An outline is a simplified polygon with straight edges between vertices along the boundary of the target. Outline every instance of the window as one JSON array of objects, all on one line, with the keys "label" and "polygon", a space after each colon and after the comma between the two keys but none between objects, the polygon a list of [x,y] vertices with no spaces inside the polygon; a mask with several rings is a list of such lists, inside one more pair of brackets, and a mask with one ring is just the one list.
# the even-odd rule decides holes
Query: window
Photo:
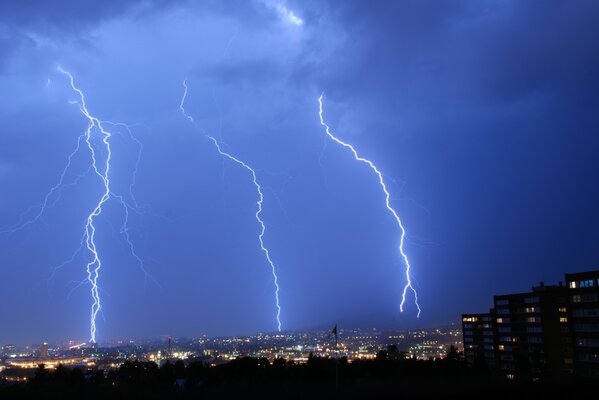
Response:
[{"label": "window", "polygon": [[464,336],[471,336],[473,335],[473,331],[468,331],[466,330],[463,332]]},{"label": "window", "polygon": [[472,343],[473,342],[473,338],[471,337],[464,337],[464,342],[468,343]]},{"label": "window", "polygon": [[484,348],[486,350],[493,350],[494,348],[494,346],[492,345],[485,345]]},{"label": "window", "polygon": [[577,346],[586,347],[599,347],[599,339],[595,339],[585,338],[583,339],[578,339],[576,340],[576,344]]},{"label": "window", "polygon": [[496,306],[504,305],[508,305],[509,304],[509,300],[505,299],[499,299],[501,300],[497,300],[495,304],[496,304]]},{"label": "window", "polygon": [[541,322],[541,318],[539,317],[527,317],[526,320],[526,322],[531,323],[539,323]]},{"label": "window", "polygon": [[484,343],[491,343],[493,342],[493,338],[491,337],[485,337],[483,340]]},{"label": "window", "polygon": [[500,336],[499,339],[499,341],[504,342],[512,342],[512,337],[510,336]]},{"label": "window", "polygon": [[599,332],[599,324],[595,323],[592,323],[588,324],[575,324],[574,329],[575,331],[580,332]]},{"label": "window", "polygon": [[572,295],[571,299],[573,303],[588,302],[596,302],[597,300],[597,294],[595,293],[586,293],[588,294],[578,295]]},{"label": "window", "polygon": [[541,337],[532,336],[528,338],[528,342],[531,343],[543,343],[543,338]]},{"label": "window", "polygon": [[572,288],[577,288],[577,285],[575,281],[571,281],[570,283],[569,281],[569,287]]},{"label": "window", "polygon": [[573,316],[576,317],[595,317],[599,316],[599,309],[595,308],[591,309],[579,309],[573,310]]},{"label": "window", "polygon": [[510,322],[510,318],[506,318],[504,317],[502,318],[497,318],[497,323],[500,324],[504,323],[508,323]]},{"label": "window", "polygon": [[527,327],[526,331],[529,333],[542,333],[542,327],[538,326],[533,326],[531,327]]},{"label": "window", "polygon": [[597,294],[595,293],[586,293],[588,294],[583,294],[581,297],[582,302],[596,302],[597,300]]},{"label": "window", "polygon": [[538,303],[539,301],[539,297],[528,297],[524,299],[524,302],[528,304],[534,303]]},{"label": "window", "polygon": [[498,332],[503,333],[509,333],[511,332],[511,328],[509,327],[499,327],[498,330]]},{"label": "window", "polygon": [[478,318],[476,317],[463,317],[463,322],[477,322],[478,320]]},{"label": "window", "polygon": [[470,323],[466,323],[468,324],[464,324],[464,329],[472,328],[473,325]]},{"label": "window", "polygon": [[562,323],[566,323],[568,322],[568,318],[566,317],[561,317],[559,319],[561,324]]},{"label": "window", "polygon": [[511,310],[504,308],[497,310],[497,314],[509,314]]},{"label": "window", "polygon": [[559,310],[558,311],[563,313],[567,312],[567,308],[565,307],[561,307],[557,309]]},{"label": "window", "polygon": [[540,307],[527,307],[523,310],[527,313],[531,313],[540,312]]},{"label": "window", "polygon": [[591,278],[591,280],[582,280],[578,282],[579,286],[579,287],[583,288],[584,287],[592,287],[594,286],[594,282]]}]

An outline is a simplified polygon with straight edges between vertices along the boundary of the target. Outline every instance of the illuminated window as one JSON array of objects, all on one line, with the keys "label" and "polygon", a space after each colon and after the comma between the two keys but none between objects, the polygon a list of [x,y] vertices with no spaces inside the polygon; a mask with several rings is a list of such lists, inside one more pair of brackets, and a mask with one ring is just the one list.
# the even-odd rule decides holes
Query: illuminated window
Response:
[{"label": "illuminated window", "polygon": [[529,323],[536,323],[541,322],[541,318],[539,317],[529,317],[525,320]]},{"label": "illuminated window", "polygon": [[566,317],[560,317],[560,322],[562,323],[566,323],[568,322],[568,318]]},{"label": "illuminated window", "polygon": [[567,308],[565,307],[561,307],[557,310],[560,312],[567,312]]},{"label": "illuminated window", "polygon": [[576,288],[577,286],[575,281],[573,281],[569,283],[569,287],[572,288]]},{"label": "illuminated window", "polygon": [[581,296],[579,295],[574,295],[573,297],[572,295],[571,301],[574,303],[580,303],[581,301]]},{"label": "illuminated window", "polygon": [[505,346],[503,345],[498,345],[498,349],[501,351],[504,351],[505,350]]},{"label": "illuminated window", "polygon": [[593,287],[594,285],[594,281],[592,280],[581,280],[583,281],[579,281],[579,287]]},{"label": "illuminated window", "polygon": [[463,322],[477,322],[478,320],[478,318],[476,317],[464,317],[463,320]]},{"label": "illuminated window", "polygon": [[506,318],[504,317],[502,318],[497,318],[497,323],[499,324],[504,323],[508,323],[510,322],[510,318]]}]

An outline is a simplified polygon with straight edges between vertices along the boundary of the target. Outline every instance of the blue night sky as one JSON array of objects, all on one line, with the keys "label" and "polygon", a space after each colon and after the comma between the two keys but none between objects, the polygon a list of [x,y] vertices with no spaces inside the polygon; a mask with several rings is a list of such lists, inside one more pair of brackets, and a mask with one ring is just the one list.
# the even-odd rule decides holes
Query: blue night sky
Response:
[{"label": "blue night sky", "polygon": [[[599,3],[591,1],[287,1],[281,0],[195,1],[2,1],[0,9],[0,344],[88,339],[92,299],[85,269],[91,253],[78,250],[87,217],[102,196],[103,184],[90,168],[90,152],[83,144],[65,175],[65,186],[50,196],[47,209],[39,219],[14,232],[7,231],[35,217],[47,193],[56,183],[88,122],[73,102],[79,100],[59,66],[72,73],[93,117],[128,124],[133,138],[123,125],[103,125],[111,134],[110,189],[133,205],[124,230],[125,210],[114,197],[95,221],[96,243],[102,263],[99,280],[102,311],[97,320],[98,341],[132,337],[231,335],[276,330],[273,277],[258,240],[260,228],[255,218],[257,194],[248,171],[220,155],[204,133],[215,136],[227,151],[254,167],[264,194],[265,241],[278,272],[284,331],[341,325],[409,328],[457,322],[460,313],[488,310],[494,294],[524,291],[542,280],[555,284],[565,273],[599,268],[599,171],[597,157],[599,153]],[[347,150],[328,139],[319,121],[318,96],[324,92],[324,116],[332,131],[380,168],[407,233],[405,246],[422,310],[420,320],[410,291],[403,314],[398,311],[406,275],[398,249],[400,233],[387,208],[376,175]],[[184,107],[197,126],[184,117],[179,108],[185,78],[190,89]],[[91,137],[100,161],[105,154],[98,131]],[[129,250],[125,232],[144,263],[143,268]]]}]

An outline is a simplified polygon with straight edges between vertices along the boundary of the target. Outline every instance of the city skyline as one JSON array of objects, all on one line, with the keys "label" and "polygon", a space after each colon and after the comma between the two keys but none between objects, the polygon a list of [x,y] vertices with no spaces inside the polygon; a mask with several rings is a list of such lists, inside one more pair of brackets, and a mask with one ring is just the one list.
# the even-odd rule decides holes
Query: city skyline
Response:
[{"label": "city skyline", "polygon": [[0,8],[0,98],[0,273],[0,345],[18,341],[54,343],[67,337],[102,343],[116,338],[207,335],[230,336],[276,331],[297,332],[336,324],[410,330],[459,323],[462,312],[482,313],[491,294],[525,292],[533,281],[557,282],[564,274],[599,269],[599,190],[597,186],[599,60],[595,55],[599,36],[594,34],[599,5],[588,2],[551,3],[540,7],[519,2],[381,2],[372,6],[358,1],[299,2],[285,0],[157,2],[134,0],[125,2],[35,2],[35,8],[5,1]]}]

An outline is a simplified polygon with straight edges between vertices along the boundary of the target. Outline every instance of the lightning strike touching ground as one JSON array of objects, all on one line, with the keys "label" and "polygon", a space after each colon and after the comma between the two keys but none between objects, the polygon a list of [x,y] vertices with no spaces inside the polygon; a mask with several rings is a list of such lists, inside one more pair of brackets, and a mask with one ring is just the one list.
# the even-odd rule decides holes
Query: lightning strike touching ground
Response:
[{"label": "lightning strike touching ground", "polygon": [[323,95],[322,93],[318,100],[319,104],[319,116],[321,125],[325,127],[325,131],[329,138],[348,149],[353,153],[355,159],[368,165],[378,177],[380,185],[385,195],[385,203],[386,207],[393,216],[400,230],[400,240],[399,249],[402,259],[405,264],[406,283],[403,289],[402,296],[402,300],[400,306],[400,311],[403,312],[403,308],[406,300],[406,294],[408,289],[413,291],[415,299],[415,304],[418,310],[417,316],[420,316],[421,310],[418,301],[417,291],[415,289],[412,285],[410,271],[411,273],[411,266],[408,258],[404,250],[405,233],[406,233],[403,225],[396,211],[390,206],[390,194],[388,191],[382,174],[376,166],[369,160],[360,156],[359,155],[353,146],[340,140],[330,132],[330,128],[325,122],[323,116]]},{"label": "lightning strike touching ground", "polygon": [[[101,179],[103,192],[95,207],[87,217],[80,245],[70,258],[53,268],[52,272],[47,281],[52,280],[58,271],[65,266],[74,262],[78,254],[85,249],[93,256],[86,266],[87,279],[79,283],[78,287],[87,282],[91,285],[91,292],[93,301],[90,320],[90,342],[96,343],[96,320],[98,312],[102,311],[100,295],[98,284],[99,274],[102,264],[95,241],[96,228],[94,224],[95,219],[102,213],[102,208],[108,200],[115,199],[124,210],[124,220],[119,233],[124,237],[128,249],[139,265],[146,278],[150,277],[162,291],[161,285],[147,272],[143,261],[137,253],[130,237],[129,214],[131,210],[140,215],[150,215],[150,213],[141,211],[133,192],[143,149],[143,145],[135,136],[128,125],[100,120],[89,113],[83,92],[75,86],[74,79],[70,73],[58,67],[58,71],[68,77],[71,89],[78,95],[80,101],[72,101],[71,104],[77,104],[81,113],[86,117],[89,123],[87,129],[78,137],[76,147],[68,156],[67,162],[60,175],[58,182],[48,192],[40,205],[31,207],[21,214],[19,222],[10,227],[2,229],[0,233],[13,234],[39,221],[47,210],[56,205],[61,198],[63,190],[68,187],[76,185],[93,170],[95,174]],[[109,172],[112,153],[110,143],[111,133],[103,128],[103,124],[125,127],[131,140],[137,144],[138,152],[134,165],[133,178],[128,187],[130,200],[113,192],[110,186]],[[89,150],[91,156],[89,168],[81,174],[75,176],[71,171],[74,157],[85,147]],[[98,142],[93,139],[97,132],[100,136],[103,149],[101,163],[96,159]],[[31,217],[26,218],[34,209],[38,209]],[[73,179],[68,181],[73,174]],[[82,146],[83,141],[86,146]]]},{"label": "lightning strike touching ground", "polygon": [[[264,222],[261,218],[261,214],[263,209],[263,202],[264,198],[261,186],[258,182],[255,170],[245,163],[222,149],[218,141],[212,136],[204,132],[205,136],[212,141],[219,154],[225,157],[241,166],[251,173],[253,183],[258,194],[257,209],[255,217],[261,227],[260,233],[258,237],[261,249],[264,253],[267,260],[270,265],[275,287],[276,314],[277,328],[280,333],[281,329],[281,319],[280,321],[281,309],[279,299],[279,294],[280,288],[278,282],[278,278],[275,265],[270,256],[270,253],[267,247],[265,246],[263,238],[266,230],[266,226]],[[187,114],[184,108],[185,101],[188,91],[188,87],[185,79],[183,82],[184,89],[184,93],[179,106],[182,114],[197,127],[193,117]]]},{"label": "lightning strike touching ground", "polygon": [[[86,264],[87,278],[91,286],[91,291],[93,302],[91,310],[90,325],[90,343],[96,343],[96,318],[98,313],[101,309],[101,300],[98,288],[98,284],[99,272],[102,266],[95,241],[96,229],[94,223],[95,219],[102,213],[102,207],[110,198],[110,181],[109,176],[111,153],[111,149],[109,141],[112,134],[104,129],[99,119],[91,115],[87,108],[83,92],[75,86],[73,76],[68,72],[59,67],[57,68],[60,72],[68,76],[71,87],[80,97],[79,109],[84,116],[88,119],[89,124],[85,132],[85,140],[90,151],[92,162],[92,166],[96,174],[101,180],[103,184],[103,192],[96,206],[88,216],[85,228],[85,241],[86,247],[91,254],[93,258]],[[106,151],[104,163],[104,168],[99,167],[96,158],[96,151],[91,141],[91,138],[94,128],[101,134]]]}]

